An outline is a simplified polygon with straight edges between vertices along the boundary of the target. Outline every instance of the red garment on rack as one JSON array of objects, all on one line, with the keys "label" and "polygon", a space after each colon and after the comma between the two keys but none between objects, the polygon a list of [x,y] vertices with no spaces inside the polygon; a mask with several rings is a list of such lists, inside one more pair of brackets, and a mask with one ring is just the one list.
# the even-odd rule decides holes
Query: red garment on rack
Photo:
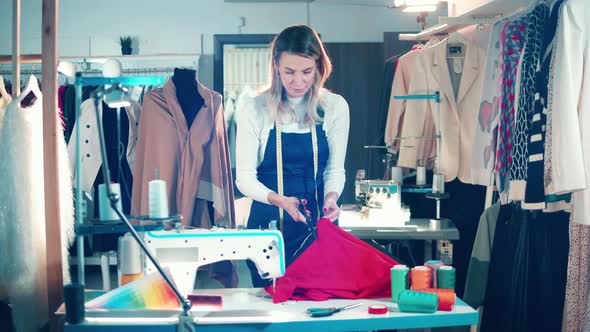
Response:
[{"label": "red garment on rack", "polygon": [[266,287],[266,291],[273,296],[273,302],[278,303],[290,300],[306,300],[321,301],[333,298],[355,299],[362,298],[383,298],[391,296],[391,277],[390,268],[399,263],[393,259],[340,228],[327,219],[320,219],[318,223],[316,240],[288,267],[284,276],[278,279],[274,294],[271,286]]}]

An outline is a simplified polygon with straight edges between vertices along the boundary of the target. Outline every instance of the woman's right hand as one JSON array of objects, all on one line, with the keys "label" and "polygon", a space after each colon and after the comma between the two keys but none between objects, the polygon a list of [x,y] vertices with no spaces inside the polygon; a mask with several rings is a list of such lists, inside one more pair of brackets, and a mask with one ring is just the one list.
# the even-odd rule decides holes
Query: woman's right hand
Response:
[{"label": "woman's right hand", "polygon": [[272,204],[282,209],[289,214],[294,221],[306,223],[306,219],[303,214],[299,210],[299,200],[295,197],[290,197],[279,195],[271,191],[268,196],[268,201]]}]

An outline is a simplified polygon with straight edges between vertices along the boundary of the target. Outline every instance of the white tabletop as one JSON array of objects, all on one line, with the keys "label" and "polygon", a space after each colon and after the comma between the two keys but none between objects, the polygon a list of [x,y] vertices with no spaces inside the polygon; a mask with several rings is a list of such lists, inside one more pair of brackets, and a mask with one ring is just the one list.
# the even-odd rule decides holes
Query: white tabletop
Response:
[{"label": "white tabletop", "polygon": [[[322,302],[304,301],[289,301],[275,305],[269,296],[261,289],[243,289],[210,289],[195,292],[199,294],[222,295],[222,307],[212,312],[210,307],[205,311],[201,311],[202,308],[194,307],[191,313],[197,331],[281,331],[285,330],[300,331],[342,331],[419,328],[476,325],[479,318],[477,312],[459,300],[452,312],[439,311],[433,314],[423,314],[401,313],[391,299],[331,300]],[[66,325],[66,331],[109,331],[122,327],[127,331],[176,331],[179,311],[141,310],[87,310],[85,323],[75,325]],[[322,318],[311,318],[305,313],[306,309],[313,307],[341,307],[362,301],[363,305]],[[373,315],[368,313],[368,305],[383,304],[390,308],[389,312],[383,315]]]}]

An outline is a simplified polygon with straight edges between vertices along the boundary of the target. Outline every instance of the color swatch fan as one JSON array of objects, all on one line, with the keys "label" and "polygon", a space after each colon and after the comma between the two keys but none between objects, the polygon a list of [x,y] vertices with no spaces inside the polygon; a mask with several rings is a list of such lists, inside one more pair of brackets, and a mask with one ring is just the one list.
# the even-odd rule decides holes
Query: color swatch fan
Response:
[{"label": "color swatch fan", "polygon": [[152,274],[124,285],[86,303],[86,309],[176,309],[180,308],[180,303],[177,299],[173,291],[159,273],[152,273]]}]

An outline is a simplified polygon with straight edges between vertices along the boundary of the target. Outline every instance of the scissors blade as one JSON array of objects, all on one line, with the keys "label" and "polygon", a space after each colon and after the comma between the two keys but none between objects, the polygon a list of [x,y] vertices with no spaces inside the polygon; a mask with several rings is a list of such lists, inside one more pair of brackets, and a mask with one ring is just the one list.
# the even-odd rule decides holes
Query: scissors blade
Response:
[{"label": "scissors blade", "polygon": [[364,303],[354,303],[356,304],[352,304],[347,306],[342,307],[341,310],[345,310],[360,306],[361,305]]}]

